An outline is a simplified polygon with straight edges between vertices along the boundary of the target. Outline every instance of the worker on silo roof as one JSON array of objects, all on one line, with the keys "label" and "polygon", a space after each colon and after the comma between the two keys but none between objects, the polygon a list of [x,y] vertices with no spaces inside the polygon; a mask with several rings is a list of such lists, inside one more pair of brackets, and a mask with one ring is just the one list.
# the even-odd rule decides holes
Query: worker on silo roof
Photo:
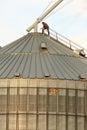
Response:
[{"label": "worker on silo roof", "polygon": [[50,34],[49,29],[49,27],[47,23],[43,22],[42,23],[43,27],[41,28],[42,30],[42,34],[44,34],[44,33],[45,28],[48,32],[48,36]]}]

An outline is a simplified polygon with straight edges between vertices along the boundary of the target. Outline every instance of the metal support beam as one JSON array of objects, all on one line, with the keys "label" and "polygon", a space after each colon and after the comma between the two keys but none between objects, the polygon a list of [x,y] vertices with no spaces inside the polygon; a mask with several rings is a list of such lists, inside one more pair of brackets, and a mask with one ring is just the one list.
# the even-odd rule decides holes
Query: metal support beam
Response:
[{"label": "metal support beam", "polygon": [[25,30],[29,32],[29,30],[30,32],[33,28],[35,33],[36,32],[38,31],[38,23],[40,23],[50,12],[60,4],[63,0],[56,0],[58,1],[54,3],[43,15],[36,19],[36,21],[28,28]]}]

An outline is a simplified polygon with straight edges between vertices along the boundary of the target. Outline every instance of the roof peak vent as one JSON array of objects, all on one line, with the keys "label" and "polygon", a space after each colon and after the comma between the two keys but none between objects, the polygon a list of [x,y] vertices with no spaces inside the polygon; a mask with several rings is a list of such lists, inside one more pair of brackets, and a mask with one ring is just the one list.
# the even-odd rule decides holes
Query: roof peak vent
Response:
[{"label": "roof peak vent", "polygon": [[44,42],[42,42],[41,45],[41,49],[47,49],[47,44]]}]

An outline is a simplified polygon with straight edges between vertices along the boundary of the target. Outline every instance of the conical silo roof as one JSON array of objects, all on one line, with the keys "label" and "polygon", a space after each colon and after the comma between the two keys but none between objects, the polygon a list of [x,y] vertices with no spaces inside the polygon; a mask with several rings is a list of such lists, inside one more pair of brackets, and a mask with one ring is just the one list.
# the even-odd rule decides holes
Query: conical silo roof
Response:
[{"label": "conical silo roof", "polygon": [[61,43],[53,39],[46,35],[42,35],[41,33],[27,33],[29,34],[25,35],[17,40],[7,45],[0,50],[0,78],[14,78],[16,74],[21,76],[21,78],[43,78],[50,77],[48,78],[69,79],[78,80],[80,75],[84,75],[85,79],[87,79],[87,60],[83,61],[84,58],[74,53],[72,50]]}]

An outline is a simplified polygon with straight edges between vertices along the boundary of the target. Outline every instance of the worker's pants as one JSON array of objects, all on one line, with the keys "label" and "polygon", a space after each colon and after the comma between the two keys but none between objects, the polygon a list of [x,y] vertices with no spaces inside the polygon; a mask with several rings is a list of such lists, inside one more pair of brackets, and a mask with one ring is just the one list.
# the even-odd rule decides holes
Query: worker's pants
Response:
[{"label": "worker's pants", "polygon": [[44,34],[44,30],[47,30],[49,36],[50,32],[49,31],[49,26],[48,28],[42,29],[42,34]]}]

